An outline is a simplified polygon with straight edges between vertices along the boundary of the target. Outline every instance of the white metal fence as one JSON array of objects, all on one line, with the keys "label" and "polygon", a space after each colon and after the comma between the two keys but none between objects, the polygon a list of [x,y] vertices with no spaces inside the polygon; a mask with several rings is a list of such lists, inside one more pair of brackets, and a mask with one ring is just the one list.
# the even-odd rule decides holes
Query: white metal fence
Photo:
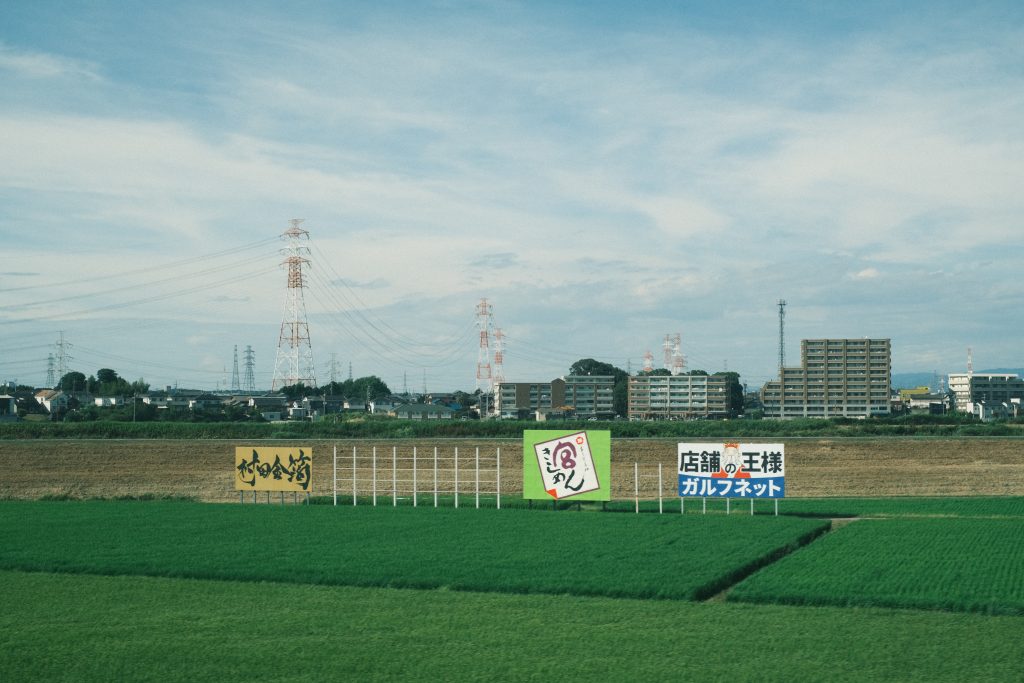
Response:
[{"label": "white metal fence", "polygon": [[[507,503],[522,500],[522,460],[516,457],[507,458],[503,489],[501,448],[474,447],[422,448],[415,446],[353,446],[350,451],[333,447],[331,496],[333,505],[345,504],[360,505],[480,507],[501,508],[503,494]],[[682,513],[710,510],[707,498],[683,498],[678,496],[677,477],[674,466],[666,467],[664,463],[632,463],[632,467],[613,462],[615,474],[611,502],[619,509],[632,502],[633,512]],[[711,499],[713,510],[729,513],[749,502],[749,514],[755,514],[755,502]],[[774,512],[778,515],[778,501],[774,500]],[[763,513],[765,501],[760,503]]]}]

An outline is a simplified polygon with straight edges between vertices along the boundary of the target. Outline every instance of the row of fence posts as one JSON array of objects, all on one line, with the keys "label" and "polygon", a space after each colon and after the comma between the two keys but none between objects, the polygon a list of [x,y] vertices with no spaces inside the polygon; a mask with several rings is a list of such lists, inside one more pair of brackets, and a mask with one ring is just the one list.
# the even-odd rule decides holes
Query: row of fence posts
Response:
[{"label": "row of fence posts", "polygon": [[[393,507],[398,505],[398,447],[392,447],[391,480],[391,497]],[[412,452],[412,505],[417,508],[419,495],[418,484],[418,449],[414,446]],[[372,448],[371,481],[371,498],[373,507],[378,505],[377,456],[377,446]],[[501,449],[497,447],[495,455],[495,496],[497,509],[501,509]],[[352,506],[358,505],[358,456],[357,447],[352,447]],[[459,449],[455,446],[453,458],[453,491],[454,507],[459,508]],[[433,507],[439,507],[439,493],[448,493],[438,488],[438,447],[433,447]],[[480,508],[480,448],[475,447],[474,489],[475,507]],[[640,513],[640,478],[639,463],[634,461],[634,491],[635,513]],[[333,472],[333,505],[338,505],[338,448],[334,445]],[[663,464],[658,462],[658,513],[664,514],[663,487]],[[701,497],[702,514],[707,514],[707,497]],[[680,513],[685,514],[685,497],[680,497]],[[727,514],[731,514],[731,498],[725,498]],[[750,514],[754,516],[754,499],[750,498]],[[778,499],[774,499],[774,514],[778,517]]]},{"label": "row of fence posts", "polygon": [[[634,461],[634,491],[635,511],[638,515],[640,511],[639,482],[640,482],[639,463]],[[659,514],[663,514],[664,510],[663,501],[663,465],[659,461],[658,466],[658,510]],[[685,515],[685,497],[680,496],[680,513]],[[707,498],[702,496],[702,514],[706,514],[707,510]],[[731,514],[730,498],[725,498],[726,506],[726,514]],[[774,515],[778,517],[778,498],[774,499]],[[750,499],[750,515],[754,516],[754,498]]]},{"label": "row of fence posts", "polygon": [[[397,447],[392,447],[391,480],[391,497],[393,506],[398,506],[398,464],[399,460]],[[411,484],[412,488],[412,506],[417,507],[420,493],[418,485],[418,448],[414,446],[412,452]],[[439,495],[448,491],[442,491],[439,486],[439,460],[438,447],[433,447],[433,507],[439,507]],[[501,449],[497,448],[495,454],[494,478],[496,507],[501,509]],[[481,491],[480,448],[475,447],[474,490],[475,507],[479,509]],[[371,498],[373,507],[378,505],[377,466],[377,446],[372,448],[371,473]],[[459,449],[455,446],[453,458],[453,484],[452,493],[455,507],[459,508]],[[352,506],[358,505],[358,457],[357,446],[352,448]],[[338,505],[338,453],[335,445],[333,464],[333,505]]]}]

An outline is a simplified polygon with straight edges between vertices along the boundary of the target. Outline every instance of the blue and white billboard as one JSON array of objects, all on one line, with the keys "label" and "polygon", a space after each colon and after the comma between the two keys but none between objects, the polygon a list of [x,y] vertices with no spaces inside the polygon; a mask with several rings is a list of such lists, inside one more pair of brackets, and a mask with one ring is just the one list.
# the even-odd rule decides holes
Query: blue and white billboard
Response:
[{"label": "blue and white billboard", "polygon": [[780,443],[770,444],[729,442],[725,443],[678,443],[679,493],[680,497],[758,498],[775,499],[785,497],[784,445]]}]

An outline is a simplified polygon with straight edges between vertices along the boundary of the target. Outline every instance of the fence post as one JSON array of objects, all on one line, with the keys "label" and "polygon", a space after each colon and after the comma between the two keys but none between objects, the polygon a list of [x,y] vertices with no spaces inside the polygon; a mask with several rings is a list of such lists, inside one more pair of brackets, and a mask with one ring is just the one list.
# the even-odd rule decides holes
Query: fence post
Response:
[{"label": "fence post", "polygon": [[458,483],[458,447],[455,447],[454,452],[454,507],[459,508],[458,493],[459,488]]},{"label": "fence post", "polygon": [[[333,451],[333,484],[332,488],[333,496],[333,502],[334,506],[337,506],[337,446],[335,443]],[[255,503],[255,497],[254,500]]]},{"label": "fence post", "polygon": [[357,447],[353,445],[353,477],[352,482],[353,502],[353,506],[357,506],[357,479],[356,475],[357,463]]},{"label": "fence post", "polygon": [[377,507],[377,469],[376,446],[372,446],[372,505]]},{"label": "fence post", "polygon": [[639,495],[638,462],[635,461],[634,466],[634,473],[635,495],[635,513],[638,514],[639,512]]},{"label": "fence post", "polygon": [[475,452],[475,484],[474,488],[475,496],[475,505],[476,509],[479,509],[480,500],[479,497],[479,447],[476,447]]},{"label": "fence post", "polygon": [[500,502],[500,448],[498,446],[496,456],[496,494],[497,508],[499,511],[501,507]]},{"label": "fence post", "polygon": [[393,507],[397,507],[397,447],[393,447],[393,456],[392,479],[392,489]]},{"label": "fence post", "polygon": [[435,445],[434,450],[433,469],[434,507],[438,508],[438,449]]},{"label": "fence post", "polygon": [[663,482],[662,477],[662,464],[660,461],[658,464],[658,487],[659,509],[659,514],[663,514],[663,509],[662,486]]},{"label": "fence post", "polygon": [[417,507],[417,447],[413,446],[413,458],[412,462],[413,466],[412,480],[413,484],[413,507]]},{"label": "fence post", "polygon": [[731,514],[730,513],[730,507],[731,499],[727,497],[726,499],[727,515]]},{"label": "fence post", "polygon": [[751,516],[754,516],[754,500],[752,497],[750,500],[750,512]]}]

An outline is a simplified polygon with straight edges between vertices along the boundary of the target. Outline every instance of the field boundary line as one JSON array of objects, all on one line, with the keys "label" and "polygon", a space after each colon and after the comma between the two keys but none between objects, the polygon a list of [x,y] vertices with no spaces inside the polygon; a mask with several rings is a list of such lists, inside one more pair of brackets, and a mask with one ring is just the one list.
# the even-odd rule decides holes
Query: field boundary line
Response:
[{"label": "field boundary line", "polygon": [[[728,583],[722,587],[719,581],[701,588],[695,593],[694,600],[698,602],[724,602],[731,591],[734,587],[758,571],[775,563],[787,556],[807,547],[815,541],[855,521],[863,518],[857,517],[829,519],[829,526],[823,526],[805,534],[794,541],[781,547],[737,570],[724,579]],[[710,594],[706,591],[715,591]]]}]

